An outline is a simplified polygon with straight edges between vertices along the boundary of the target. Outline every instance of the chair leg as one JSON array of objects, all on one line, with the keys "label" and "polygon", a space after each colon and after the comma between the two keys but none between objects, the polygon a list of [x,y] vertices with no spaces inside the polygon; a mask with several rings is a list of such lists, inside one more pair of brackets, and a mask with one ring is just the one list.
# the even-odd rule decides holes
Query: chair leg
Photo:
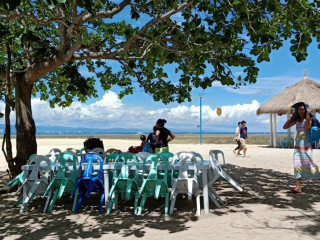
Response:
[{"label": "chair leg", "polygon": [[200,202],[200,195],[198,191],[196,198],[197,211],[197,215],[200,216],[201,215]]},{"label": "chair leg", "polygon": [[140,206],[139,211],[138,209],[138,214],[136,215],[141,215],[143,209],[147,198],[147,194],[143,194]]},{"label": "chair leg", "polygon": [[169,193],[168,191],[165,195],[165,216],[168,216],[169,204]]},{"label": "chair leg", "polygon": [[18,207],[18,205],[20,205],[22,203],[23,199],[23,195],[21,195],[17,202],[12,206],[14,207]]},{"label": "chair leg", "polygon": [[48,209],[48,212],[51,212],[52,211],[56,201],[58,197],[59,193],[58,189],[56,189],[55,193],[54,191],[54,196],[53,196]]},{"label": "chair leg", "polygon": [[75,213],[78,213],[80,208],[80,206],[82,202],[85,195],[85,192],[84,191],[80,191],[77,203],[75,209]]},{"label": "chair leg", "polygon": [[139,193],[137,190],[135,193],[134,208],[134,215],[137,215],[137,209],[138,205]]},{"label": "chair leg", "polygon": [[109,203],[109,205],[107,213],[109,214],[111,211],[113,207],[115,200],[118,196],[118,192],[116,191],[114,191]]},{"label": "chair leg", "polygon": [[75,212],[76,205],[79,193],[79,189],[77,187],[75,194],[74,195],[74,199],[73,203],[72,212]]},{"label": "chair leg", "polygon": [[20,208],[20,213],[22,213],[27,206],[29,202],[33,199],[34,192],[35,192],[40,183],[40,181],[35,181],[30,190],[27,194],[27,195],[23,202],[21,209]]},{"label": "chair leg", "polygon": [[216,193],[211,186],[210,186],[208,190],[209,192],[209,196],[212,201],[213,201],[216,206],[216,207],[221,208],[221,206],[218,202],[215,196],[216,194]]},{"label": "chair leg", "polygon": [[174,194],[171,194],[171,201],[169,214],[171,215],[173,213],[176,200],[178,194],[177,193],[176,191]]},{"label": "chair leg", "polygon": [[99,210],[100,214],[103,210],[104,198],[105,198],[104,191],[101,196]]}]

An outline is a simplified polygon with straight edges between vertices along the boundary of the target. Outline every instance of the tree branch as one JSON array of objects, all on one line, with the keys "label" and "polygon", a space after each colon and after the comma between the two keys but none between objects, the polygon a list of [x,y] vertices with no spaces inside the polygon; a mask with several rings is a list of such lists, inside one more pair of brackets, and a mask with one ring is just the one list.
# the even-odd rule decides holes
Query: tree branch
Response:
[{"label": "tree branch", "polygon": [[47,26],[52,24],[53,23],[58,23],[62,24],[66,27],[69,27],[69,24],[65,19],[61,18],[53,18],[49,20],[39,19],[34,15],[30,13],[26,13],[21,11],[22,10],[8,11],[1,11],[0,9],[0,15],[4,15],[4,17],[0,17],[0,21],[6,20],[10,21],[17,20],[17,19],[25,17],[30,19],[34,21],[38,24]]},{"label": "tree branch", "polygon": [[140,36],[144,35],[144,34],[149,28],[153,26],[157,23],[164,20],[169,18],[170,17],[174,14],[191,5],[191,2],[186,2],[179,5],[178,5],[176,9],[173,9],[157,17],[156,17],[144,25],[138,33],[130,37],[124,44],[124,46],[116,51],[110,53],[104,52],[96,52],[82,53],[74,54],[73,56],[73,60],[83,60],[95,58],[98,59],[116,59],[117,56],[124,54],[126,54],[134,43],[138,40]]},{"label": "tree branch", "polygon": [[80,21],[74,21],[77,22],[79,24],[83,24],[84,22],[88,22],[89,20],[96,19],[107,18],[111,18],[115,15],[123,10],[126,6],[130,5],[130,0],[124,0],[116,7],[109,11],[105,11],[95,12],[97,13],[95,15],[90,14],[92,13],[85,12],[88,13],[82,16]]}]

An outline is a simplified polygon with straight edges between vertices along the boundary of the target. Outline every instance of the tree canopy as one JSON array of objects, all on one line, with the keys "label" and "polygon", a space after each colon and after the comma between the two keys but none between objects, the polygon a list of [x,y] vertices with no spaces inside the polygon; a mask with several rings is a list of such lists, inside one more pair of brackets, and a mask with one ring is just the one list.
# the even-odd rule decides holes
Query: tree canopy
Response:
[{"label": "tree canopy", "polygon": [[[270,60],[269,56],[272,50],[280,48],[286,39],[291,39],[291,51],[298,61],[304,60],[307,55],[306,49],[314,36],[319,41],[319,3],[299,0],[287,1],[204,0],[188,1],[157,0],[153,1],[141,0],[132,1],[84,0],[14,0],[1,0],[0,20],[0,37],[8,36],[14,49],[13,56],[14,61],[12,71],[28,71],[30,83],[36,83],[34,93],[39,90],[42,99],[49,100],[52,105],[68,106],[75,96],[82,101],[91,96],[96,96],[95,81],[99,80],[104,90],[110,89],[113,84],[122,87],[121,96],[133,93],[135,88],[141,88],[147,93],[151,94],[156,101],[162,100],[165,104],[171,101],[181,102],[188,98],[192,87],[209,88],[215,80],[225,85],[239,86],[248,82],[256,82],[258,71],[257,63]],[[165,70],[165,66],[173,68],[179,77],[179,81],[172,81]],[[79,73],[79,66],[87,68],[95,77],[86,78]],[[0,50],[0,70],[5,64],[5,51]],[[243,69],[244,75],[234,76],[234,68]],[[112,68],[115,61],[120,67]]]}]

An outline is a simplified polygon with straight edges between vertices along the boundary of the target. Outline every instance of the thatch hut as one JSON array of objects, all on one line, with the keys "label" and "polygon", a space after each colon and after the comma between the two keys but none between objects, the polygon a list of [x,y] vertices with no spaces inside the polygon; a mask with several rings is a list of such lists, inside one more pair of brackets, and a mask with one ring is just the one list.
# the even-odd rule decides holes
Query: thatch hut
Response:
[{"label": "thatch hut", "polygon": [[[320,85],[318,82],[308,79],[306,69],[304,76],[302,80],[287,88],[282,92],[276,95],[259,107],[257,111],[257,115],[268,113],[270,114],[270,146],[275,148],[277,144],[276,133],[276,115],[280,115],[287,114],[288,119],[292,110],[291,106],[298,102],[304,102],[308,104],[311,108],[314,113],[320,112]],[[292,136],[291,135],[290,129],[288,129],[288,137]]]}]

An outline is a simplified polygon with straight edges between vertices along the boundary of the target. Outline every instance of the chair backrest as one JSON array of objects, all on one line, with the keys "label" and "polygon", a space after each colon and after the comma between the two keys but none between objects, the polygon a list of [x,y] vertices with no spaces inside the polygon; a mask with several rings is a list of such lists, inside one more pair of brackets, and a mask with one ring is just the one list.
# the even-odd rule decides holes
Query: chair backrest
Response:
[{"label": "chair backrest", "polygon": [[89,152],[93,152],[98,154],[104,159],[106,155],[106,154],[103,148],[95,148],[93,149]]},{"label": "chair backrest", "polygon": [[212,175],[209,176],[209,178],[214,178],[214,177],[216,178],[217,176],[221,176],[222,171],[223,171],[221,166],[220,165],[220,164],[215,154],[209,154],[209,159],[211,167],[211,170],[209,174],[211,173]]},{"label": "chair backrest", "polygon": [[[182,179],[194,178],[195,180],[197,177],[198,171],[197,164],[197,160],[193,153],[189,152],[180,152],[176,154],[175,154],[173,158],[173,163],[172,178],[175,179],[175,178]],[[175,170],[174,169],[176,165],[179,165],[179,170],[178,175],[174,174]],[[193,170],[188,170],[188,162],[191,162],[193,165]]]},{"label": "chair backrest", "polygon": [[170,152],[160,152],[162,153],[158,153],[168,161],[171,159],[169,158],[173,158],[174,154]]},{"label": "chair backrest", "polygon": [[107,163],[111,162],[115,162],[116,157],[120,154],[117,153],[114,153],[106,155],[105,162]]},{"label": "chair backrest", "polygon": [[[89,153],[85,155],[84,155],[81,160],[79,170],[79,177],[81,177],[83,179],[103,179],[103,160],[101,156],[99,154],[95,153]],[[98,163],[99,169],[96,169],[92,166]]]},{"label": "chair backrest", "polygon": [[150,154],[151,156],[151,153],[147,152],[140,152],[136,154],[136,155],[140,161],[144,161]]},{"label": "chair backrest", "polygon": [[59,156],[57,155],[61,154],[62,151],[61,150],[57,148],[54,148],[50,150],[48,155],[50,160],[53,161],[55,160],[56,156]]},{"label": "chair backrest", "polygon": [[[135,154],[131,153],[127,152],[129,153],[121,153],[116,157],[114,165],[114,178],[125,179],[133,178],[137,180],[138,179],[139,169],[139,160],[137,156]],[[131,176],[129,172],[129,164],[134,164],[135,166],[134,176]],[[119,163],[121,163],[121,169],[119,170],[116,168]]]},{"label": "chair backrest", "polygon": [[204,160],[201,154],[193,151],[191,151],[191,152],[197,160],[198,161],[204,161]]},{"label": "chair backrest", "polygon": [[30,160],[29,165],[33,165],[32,172],[28,175],[26,184],[30,189],[35,181],[36,182],[40,181],[40,183],[37,189],[37,192],[42,193],[44,193],[49,183],[51,171],[51,160],[46,156],[40,155],[36,155]]},{"label": "chair backrest", "polygon": [[80,149],[76,150],[76,155],[79,156],[84,156],[82,155],[86,154],[85,148]]},{"label": "chair backrest", "polygon": [[[164,157],[160,154],[151,154],[144,160],[143,165],[143,176],[149,180],[166,179],[167,179],[168,171],[168,162],[165,157]],[[163,171],[159,172],[158,167],[158,163],[163,161],[164,167]],[[144,174],[147,173],[148,173],[148,175]],[[150,163],[150,167],[149,169],[149,165]]]},{"label": "chair backrest", "polygon": [[64,179],[71,179],[75,184],[76,178],[76,173],[78,161],[77,156],[72,152],[63,152],[57,156],[54,165],[54,171],[55,179],[63,180]]},{"label": "chair backrest", "polygon": [[110,148],[108,149],[104,152],[108,155],[109,154],[116,153],[120,153],[121,151],[117,149],[113,148]]},{"label": "chair backrest", "polygon": [[[223,151],[219,150],[210,150],[209,153],[209,157],[211,157],[217,160],[219,164],[225,164],[225,157]],[[218,157],[221,156],[221,158]]]}]

